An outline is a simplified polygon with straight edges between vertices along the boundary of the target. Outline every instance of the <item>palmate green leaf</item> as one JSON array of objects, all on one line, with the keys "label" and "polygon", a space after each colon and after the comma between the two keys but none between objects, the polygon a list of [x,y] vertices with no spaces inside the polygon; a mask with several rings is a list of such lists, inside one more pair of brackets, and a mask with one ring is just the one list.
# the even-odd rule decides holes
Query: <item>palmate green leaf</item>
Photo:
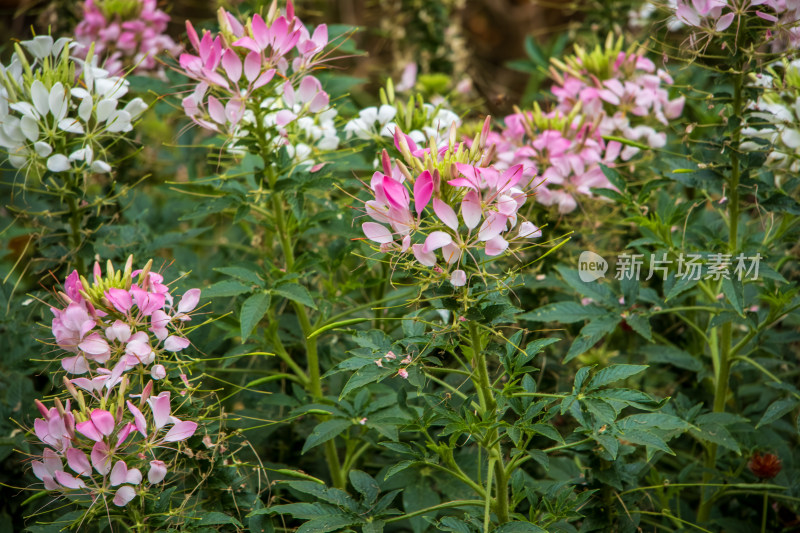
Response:
[{"label": "palmate green leaf", "polygon": [[336,531],[344,527],[358,525],[363,521],[354,516],[343,514],[333,516],[328,516],[314,519],[304,523],[297,529],[295,533],[326,533]]},{"label": "palmate green leaf", "polygon": [[583,327],[579,335],[573,342],[563,362],[566,363],[590,349],[607,334],[613,332],[621,321],[621,317],[617,314],[609,314],[594,319]]},{"label": "palmate green leaf", "polygon": [[270,296],[269,292],[263,291],[254,294],[247,298],[243,304],[241,309],[240,318],[241,335],[242,343],[245,343],[258,323],[266,313],[270,305]]},{"label": "palmate green leaf", "polygon": [[350,393],[350,392],[381,379],[386,376],[390,375],[393,371],[386,368],[379,367],[373,363],[360,368],[350,377],[339,396],[340,401]]},{"label": "palmate green leaf", "polygon": [[739,315],[743,317],[743,299],[744,301],[742,281],[734,279],[722,279],[722,291],[728,301]]},{"label": "palmate green leaf", "polygon": [[236,278],[245,282],[261,286],[263,286],[263,281],[259,276],[257,272],[241,266],[232,266],[228,267],[219,267],[212,269],[228,276]]},{"label": "palmate green leaf", "polygon": [[315,482],[290,480],[281,482],[298,491],[311,496],[318,500],[329,503],[341,508],[356,512],[359,507],[356,501],[351,498],[345,491],[336,488],[326,487]]},{"label": "palmate green leaf", "polygon": [[761,419],[756,426],[756,430],[779,419],[800,405],[800,401],[794,398],[787,398],[785,399],[780,399],[772,403],[766,410]]},{"label": "palmate green leaf", "polygon": [[384,480],[388,480],[392,476],[418,463],[420,461],[410,460],[403,460],[389,468],[384,476]]},{"label": "palmate green leaf", "polygon": [[616,169],[609,168],[609,167],[603,164],[599,164],[600,168],[604,175],[614,187],[623,192],[626,189],[627,185],[626,181],[622,177]]},{"label": "palmate green leaf", "polygon": [[680,430],[684,431],[690,429],[691,425],[677,416],[661,413],[642,413],[628,416],[617,421],[617,426],[620,431],[625,431],[633,429],[641,429],[656,428],[666,430]]},{"label": "palmate green leaf", "polygon": [[372,522],[365,522],[362,526],[362,533],[381,533],[384,531],[384,527],[385,523],[380,520]]},{"label": "palmate green leaf", "polygon": [[597,303],[613,309],[621,308],[618,300],[609,288],[598,281],[586,282],[581,280],[577,270],[568,268],[563,265],[557,265],[556,269],[568,285],[584,297],[590,298]]},{"label": "palmate green leaf", "polygon": [[290,514],[295,518],[308,520],[326,516],[333,516],[342,513],[338,508],[320,502],[310,503],[301,502],[291,504],[275,505],[268,508],[264,508],[258,509],[248,514],[248,517],[266,514]]},{"label": "palmate green leaf", "polygon": [[244,527],[238,520],[233,517],[221,512],[211,511],[213,512],[203,512],[192,515],[190,523],[193,525],[233,525],[240,528]]},{"label": "palmate green leaf", "polygon": [[253,290],[253,286],[236,280],[223,280],[212,285],[208,288],[202,290],[202,295],[204,298],[227,297],[231,297],[250,292]]},{"label": "palmate green leaf", "polygon": [[566,324],[589,320],[609,314],[606,310],[593,305],[584,306],[576,302],[568,301],[549,304],[535,310],[519,315],[517,319],[527,320],[535,322],[555,322]]},{"label": "palmate green leaf", "polygon": [[380,491],[378,484],[373,478],[364,472],[359,470],[350,470],[349,477],[351,483],[356,490],[363,495],[364,504],[371,505],[375,502]]},{"label": "palmate green leaf", "polygon": [[345,419],[332,419],[323,422],[317,425],[307,439],[302,449],[301,454],[305,453],[310,449],[316,446],[324,443],[334,438],[352,426],[352,421]]},{"label": "palmate green leaf", "polygon": [[[433,490],[430,480],[422,477],[417,477],[410,486],[406,486],[402,494],[403,507],[406,513],[409,513],[431,507],[440,503],[441,501],[439,494]],[[414,533],[423,533],[428,527],[429,522],[426,517],[434,518],[437,514],[437,511],[433,511],[428,514],[410,518],[409,522]]]},{"label": "palmate green leaf", "polygon": [[276,285],[271,288],[271,292],[301,304],[312,309],[317,309],[317,307],[313,300],[311,295],[308,290],[297,282],[284,282]]},{"label": "palmate green leaf", "polygon": [[716,423],[705,423],[689,430],[690,434],[699,440],[714,443],[726,448],[734,452],[738,455],[741,455],[740,446],[727,429],[723,425]]},{"label": "palmate green leaf", "polygon": [[629,441],[634,444],[643,445],[646,447],[648,462],[652,457],[653,453],[656,451],[661,451],[674,456],[675,452],[671,450],[665,441],[660,437],[651,432],[633,429],[625,432],[622,436],[625,440]]},{"label": "palmate green leaf", "polygon": [[640,373],[650,367],[647,365],[614,364],[608,367],[604,368],[597,372],[589,383],[587,390],[592,391],[608,385],[615,382],[623,380]]},{"label": "palmate green leaf", "polygon": [[620,444],[617,438],[607,434],[598,434],[594,436],[594,440],[597,442],[611,455],[612,459],[616,459],[618,454]]}]

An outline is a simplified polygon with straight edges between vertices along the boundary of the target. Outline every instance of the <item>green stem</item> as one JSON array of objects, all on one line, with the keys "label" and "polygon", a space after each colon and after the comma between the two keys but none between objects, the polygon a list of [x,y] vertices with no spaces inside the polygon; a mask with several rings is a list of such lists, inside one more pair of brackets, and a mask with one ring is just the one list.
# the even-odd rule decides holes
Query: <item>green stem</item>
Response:
[{"label": "green stem", "polygon": [[67,199],[69,211],[70,238],[69,243],[75,258],[75,268],[85,275],[85,265],[80,255],[79,250],[82,241],[81,230],[81,222],[82,216],[77,202],[77,198],[68,193]]},{"label": "green stem", "polygon": [[468,506],[482,506],[484,502],[480,500],[455,500],[448,502],[442,503],[431,507],[392,517],[382,520],[386,523],[390,523],[399,521],[433,512],[438,510],[457,507]]},{"label": "green stem", "polygon": [[761,533],[766,533],[766,528],[768,512],[768,493],[765,492],[763,496],[762,518],[761,527]]},{"label": "green stem", "polygon": [[[740,167],[739,154],[741,135],[741,123],[737,123],[732,133],[730,146],[731,154],[731,177],[729,183],[728,213],[729,241],[728,252],[733,256],[738,249],[738,239],[740,199],[739,195]],[[718,413],[724,412],[729,390],[731,360],[733,353],[732,346],[733,334],[732,323],[729,321],[721,326],[719,349],[715,371],[715,378],[713,412]],[[734,83],[733,111],[731,116],[741,120],[743,109],[743,93],[745,70],[745,65],[740,64]],[[706,470],[703,476],[703,483],[707,484],[713,477],[716,466],[718,445],[713,443],[709,445],[705,464]],[[707,492],[703,489],[697,518],[700,523],[706,523],[710,516],[712,499]]]},{"label": "green stem", "polygon": [[[503,454],[497,429],[493,427],[487,435],[486,442],[489,448],[489,469],[486,495],[487,507],[491,496],[491,477],[494,472],[496,489],[493,505],[500,525],[509,521],[508,482],[508,474],[503,463]],[[477,389],[481,408],[484,418],[488,419],[494,427],[497,416],[497,403],[494,396],[488,373],[488,367],[477,325],[474,321],[469,321],[469,328],[470,341],[477,375],[473,380]]]}]

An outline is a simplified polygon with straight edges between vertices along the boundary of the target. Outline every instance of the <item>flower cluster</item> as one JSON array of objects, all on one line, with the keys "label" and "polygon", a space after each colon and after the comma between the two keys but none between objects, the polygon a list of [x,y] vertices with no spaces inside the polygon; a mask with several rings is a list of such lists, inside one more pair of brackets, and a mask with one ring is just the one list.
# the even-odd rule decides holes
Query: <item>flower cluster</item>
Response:
[{"label": "flower cluster", "polygon": [[381,89],[381,105],[364,108],[344,126],[347,140],[354,136],[362,140],[392,139],[398,126],[417,144],[426,146],[431,139],[440,148],[447,145],[449,132],[452,126],[461,127],[461,121],[458,115],[448,108],[444,100],[436,104],[425,102],[419,94],[412,94],[407,101],[401,101],[395,98],[395,88],[393,82],[389,80],[385,89]]},{"label": "flower cluster", "polygon": [[[617,136],[656,148],[663,147],[666,142],[666,134],[654,128],[667,125],[669,120],[678,118],[682,113],[685,101],[684,96],[670,99],[668,90],[662,84],[673,84],[673,79],[664,69],[656,69],[655,64],[643,55],[633,51],[622,51],[623,41],[621,37],[615,42],[610,34],[603,48],[599,46],[590,52],[576,46],[576,55],[565,58],[565,62],[553,61],[561,71],[552,70],[556,83],[551,91],[557,100],[557,109],[568,115],[577,108],[586,117],[587,122],[596,123],[599,136]],[[626,162],[640,150],[636,146],[627,145],[619,155]]]},{"label": "flower cluster", "polygon": [[745,16],[756,17],[765,23],[766,31],[763,38],[773,41],[773,48],[796,48],[800,41],[800,28],[797,24],[800,20],[800,3],[795,0],[678,0],[674,8],[676,18],[694,30],[690,38],[690,46],[701,48],[711,43],[712,39],[731,27],[741,28],[741,17]]},{"label": "flower cluster", "polygon": [[[150,263],[141,271],[132,272],[132,257],[123,271],[115,271],[109,262],[106,278],[96,264],[92,286],[75,271],[66,280],[60,297],[66,308],[52,310],[54,314],[52,329],[56,344],[71,355],[61,361],[68,374],[88,374],[88,378],[64,376],[63,384],[72,398],[63,403],[57,398],[49,409],[40,402],[35,402],[42,416],[34,421],[33,433],[44,447],[41,458],[32,462],[33,474],[43,482],[45,489],[72,495],[88,495],[93,503],[113,493],[113,504],[121,507],[163,481],[170,468],[168,443],[180,443],[195,434],[198,423],[174,417],[170,390],[156,392],[157,383],[167,382],[164,352],[179,351],[190,343],[180,333],[181,323],[187,321],[199,298],[199,289],[186,291],[174,309],[172,297],[161,276],[150,271]],[[152,378],[145,383],[145,372],[148,367]]]},{"label": "flower cluster", "polygon": [[[119,134],[132,131],[132,122],[148,107],[139,97],[124,103],[122,99],[128,91],[128,82],[123,78],[111,76],[107,70],[95,66],[96,60],[90,51],[85,62],[71,57],[70,53],[75,43],[65,38],[54,41],[50,36],[39,36],[15,46],[15,52],[8,67],[0,65],[0,146],[5,150],[12,165],[40,177],[47,171],[55,173],[70,172],[80,173],[84,172],[107,173],[112,170],[106,155],[106,146],[119,138]],[[29,58],[23,50],[23,46],[32,58]]]},{"label": "flower cluster", "polygon": [[128,68],[134,67],[137,73],[155,72],[163,75],[163,69],[156,59],[157,55],[165,51],[176,55],[179,51],[178,45],[165,33],[170,19],[166,13],[158,9],[155,0],[86,0],[83,4],[83,18],[75,28],[75,39],[84,46],[86,51],[93,42],[95,54],[104,59],[103,67],[114,75],[120,75]]},{"label": "flower cluster", "polygon": [[[187,290],[175,306],[173,297],[160,274],[150,271],[148,263],[144,270],[130,272],[130,260],[124,272],[114,271],[110,263],[105,279],[97,263],[94,270],[94,284],[90,284],[75,271],[66,278],[65,292],[60,295],[65,308],[50,308],[53,314],[52,329],[56,343],[60,348],[74,355],[63,358],[61,364],[66,373],[80,375],[89,372],[92,378],[88,381],[82,380],[75,384],[91,393],[114,386],[125,372],[138,367],[146,368],[169,353],[179,352],[189,346],[189,342],[181,332],[184,322],[190,320],[189,313],[198,305],[200,289]],[[158,365],[152,369],[153,377],[157,379],[163,368]]]},{"label": "flower cluster", "polygon": [[529,182],[538,174],[541,179],[536,188],[536,200],[543,205],[557,205],[559,213],[568,213],[577,208],[579,196],[592,197],[591,188],[613,188],[599,165],[613,166],[623,147],[618,141],[604,142],[594,125],[581,122],[575,113],[564,115],[556,110],[545,114],[537,105],[532,111],[514,113],[505,118],[505,128],[499,132],[490,132],[489,141],[494,144],[497,154],[497,166],[503,170],[521,164],[525,184]]},{"label": "flower cluster", "polygon": [[800,61],[796,60],[782,64],[782,74],[778,73],[775,68],[770,67],[769,72],[754,76],[753,88],[760,91],[758,98],[748,104],[747,126],[742,129],[742,134],[745,140],[740,147],[746,151],[765,151],[767,155],[765,166],[773,172],[778,188],[785,178],[796,176],[800,169],[800,109],[797,104],[800,99]]},{"label": "flower cluster", "polygon": [[622,51],[622,39],[615,41],[609,36],[605,45],[588,52],[576,46],[576,55],[554,63],[559,68],[551,70],[556,83],[551,90],[557,102],[555,110],[543,112],[537,104],[532,111],[520,111],[505,118],[505,127],[499,132],[490,134],[489,139],[496,149],[499,169],[507,169],[515,165],[522,165],[526,184],[537,173],[543,178],[536,191],[536,200],[544,205],[557,205],[560,213],[568,213],[577,208],[579,196],[591,196],[591,188],[613,188],[604,174],[600,165],[613,166],[621,161],[628,162],[645,147],[660,148],[666,144],[666,134],[656,128],[681,115],[684,104],[684,97],[671,99],[661,83],[672,83],[670,76],[639,53]]},{"label": "flower cluster", "polygon": [[455,140],[455,125],[451,127],[447,145],[439,149],[432,139],[428,148],[419,148],[413,140],[396,128],[394,137],[395,145],[406,161],[392,163],[386,150],[382,156],[382,170],[374,173],[369,188],[372,198],[365,203],[366,214],[374,221],[362,223],[362,230],[367,238],[378,245],[381,252],[395,254],[449,279],[452,286],[466,285],[468,259],[480,271],[479,253],[491,257],[504,253],[512,242],[522,243],[541,236],[541,231],[533,223],[524,220],[519,211],[529,195],[521,185],[523,173],[521,164],[502,171],[491,165],[492,150],[486,148],[490,122],[487,117],[483,130],[473,140],[471,149]]},{"label": "flower cluster", "polygon": [[[184,53],[180,55],[180,65],[186,75],[198,82],[191,94],[182,99],[184,111],[195,123],[206,129],[227,135],[235,150],[237,143],[258,142],[261,150],[292,146],[291,152],[304,161],[313,149],[324,150],[337,148],[338,140],[333,123],[335,112],[329,108],[329,97],[311,71],[325,60],[323,54],[328,43],[327,25],[320,25],[311,33],[295,15],[291,2],[283,15],[273,6],[266,19],[257,14],[243,24],[225,10],[219,9],[220,34],[205,32],[201,38],[187,20],[187,34],[196,54]],[[294,146],[291,140],[293,133],[304,137],[298,142],[304,146]]]}]

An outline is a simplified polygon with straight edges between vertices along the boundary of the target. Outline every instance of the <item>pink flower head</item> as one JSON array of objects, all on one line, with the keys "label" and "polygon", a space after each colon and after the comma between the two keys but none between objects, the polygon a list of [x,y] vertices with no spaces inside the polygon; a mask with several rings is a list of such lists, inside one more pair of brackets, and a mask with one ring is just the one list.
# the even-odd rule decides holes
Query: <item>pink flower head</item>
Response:
[{"label": "pink flower head", "polygon": [[92,440],[99,442],[104,438],[112,434],[116,426],[116,422],[113,415],[108,411],[100,409],[94,409],[90,415],[90,419],[76,424],[77,431]]}]

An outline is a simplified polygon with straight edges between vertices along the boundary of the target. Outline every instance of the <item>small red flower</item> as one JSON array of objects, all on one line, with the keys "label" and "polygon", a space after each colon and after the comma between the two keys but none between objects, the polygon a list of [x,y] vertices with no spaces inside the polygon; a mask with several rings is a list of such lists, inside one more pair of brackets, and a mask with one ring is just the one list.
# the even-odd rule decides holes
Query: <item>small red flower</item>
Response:
[{"label": "small red flower", "polygon": [[747,465],[749,470],[756,476],[761,479],[771,479],[777,476],[782,468],[782,464],[777,455],[770,453],[761,454],[756,452],[751,457]]}]

